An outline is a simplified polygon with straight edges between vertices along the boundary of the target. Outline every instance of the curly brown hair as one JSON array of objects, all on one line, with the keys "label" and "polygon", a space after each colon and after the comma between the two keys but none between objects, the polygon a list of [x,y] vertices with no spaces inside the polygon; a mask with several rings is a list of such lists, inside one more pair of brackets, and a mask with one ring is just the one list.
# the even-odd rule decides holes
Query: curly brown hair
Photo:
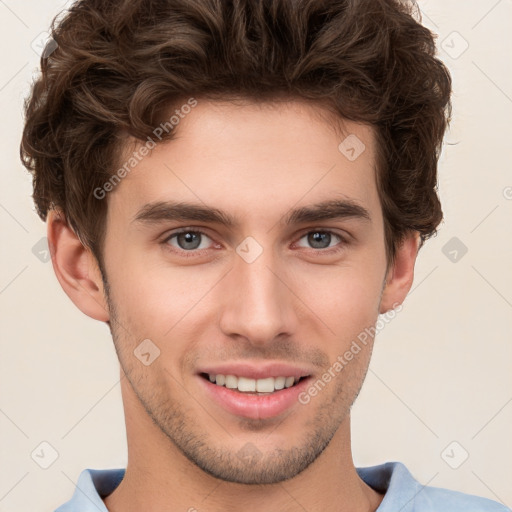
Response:
[{"label": "curly brown hair", "polygon": [[[383,213],[388,264],[394,261],[397,248],[411,229],[420,233],[421,243],[434,234],[443,216],[437,192],[437,162],[451,111],[451,78],[444,64],[436,57],[435,36],[419,22],[413,5],[397,0],[78,0],[60,20],[54,18],[51,28],[54,52],[41,58],[41,75],[37,78],[25,103],[26,120],[20,150],[23,165],[33,173],[34,200],[39,215],[44,221],[50,208],[62,210],[70,226],[100,262],[108,201],[98,199],[93,192],[111,178],[131,137],[144,142],[163,119],[163,113],[192,97],[231,100],[238,97],[260,102],[286,97],[316,102],[340,118],[371,125],[376,133],[378,155],[376,179]],[[174,131],[163,132],[162,140],[172,139]]]}]

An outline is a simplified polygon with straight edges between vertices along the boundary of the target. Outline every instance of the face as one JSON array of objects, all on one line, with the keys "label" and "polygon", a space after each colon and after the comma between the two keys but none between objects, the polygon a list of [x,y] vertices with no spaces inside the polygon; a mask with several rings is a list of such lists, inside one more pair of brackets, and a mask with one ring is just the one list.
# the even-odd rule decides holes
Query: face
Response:
[{"label": "face", "polygon": [[[346,419],[366,374],[372,347],[371,338],[340,372],[332,367],[365,329],[376,324],[386,272],[383,219],[375,181],[375,141],[372,129],[346,121],[341,136],[307,104],[292,102],[277,106],[199,101],[196,107],[180,121],[174,141],[156,147],[110,192],[104,250],[104,268],[109,287],[110,323],[119,360],[136,397],[165,436],[194,464],[218,478],[239,483],[274,483],[296,476],[318,457]],[[356,136],[366,147],[357,158],[338,147],[347,135]],[[330,367],[331,379],[322,386],[318,382]]]}]

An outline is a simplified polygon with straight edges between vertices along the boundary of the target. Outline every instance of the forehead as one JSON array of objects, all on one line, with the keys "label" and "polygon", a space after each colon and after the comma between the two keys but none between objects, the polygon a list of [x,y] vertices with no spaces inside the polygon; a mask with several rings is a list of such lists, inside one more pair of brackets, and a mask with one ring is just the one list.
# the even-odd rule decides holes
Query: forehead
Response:
[{"label": "forehead", "polygon": [[[109,197],[109,201],[131,219],[147,203],[160,201],[200,202],[229,210],[234,215],[247,216],[250,211],[258,212],[259,216],[269,216],[295,205],[306,204],[340,196],[361,203],[369,210],[378,206],[378,197],[375,182],[375,136],[371,127],[339,119],[321,106],[299,101],[272,103],[230,102],[198,100],[196,106],[173,118],[173,139],[157,146],[133,166]],[[140,148],[140,143],[124,154],[126,159]],[[174,113],[174,109],[169,114],[169,120]]]}]

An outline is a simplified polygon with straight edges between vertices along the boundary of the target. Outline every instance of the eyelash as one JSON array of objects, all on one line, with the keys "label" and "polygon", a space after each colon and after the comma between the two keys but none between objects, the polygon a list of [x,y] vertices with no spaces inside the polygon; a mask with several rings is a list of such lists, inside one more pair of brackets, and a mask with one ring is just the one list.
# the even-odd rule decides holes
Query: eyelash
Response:
[{"label": "eyelash", "polygon": [[[194,233],[203,235],[211,239],[211,237],[204,231],[200,229],[183,228],[178,231],[175,231],[166,237],[161,243],[168,250],[174,253],[187,258],[200,256],[209,249],[196,249],[188,251],[181,249],[171,248],[168,242],[173,238],[183,233]],[[310,229],[300,234],[298,240],[311,233],[327,233],[339,238],[341,247],[337,246],[326,249],[321,249],[309,248],[312,252],[319,253],[318,256],[335,254],[343,250],[345,246],[349,244],[348,239],[334,231],[327,229],[321,229]]]}]

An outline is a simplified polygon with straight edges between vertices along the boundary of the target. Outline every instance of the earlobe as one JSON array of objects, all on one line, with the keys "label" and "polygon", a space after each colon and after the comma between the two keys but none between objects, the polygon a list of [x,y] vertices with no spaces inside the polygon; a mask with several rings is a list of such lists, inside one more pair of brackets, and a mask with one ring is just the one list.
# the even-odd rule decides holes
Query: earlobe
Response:
[{"label": "earlobe", "polygon": [[387,274],[379,308],[379,313],[383,314],[395,308],[404,301],[412,285],[414,278],[414,267],[419,247],[419,232],[411,232],[404,240],[397,251],[394,263],[390,267]]},{"label": "earlobe", "polygon": [[108,306],[105,299],[103,283],[96,259],[89,248],[85,247],[72,229],[67,223],[63,212],[58,210],[52,210],[48,213],[47,222],[47,234],[53,267],[58,280],[65,292],[77,307],[84,313],[94,319],[106,322],[109,320]]}]

